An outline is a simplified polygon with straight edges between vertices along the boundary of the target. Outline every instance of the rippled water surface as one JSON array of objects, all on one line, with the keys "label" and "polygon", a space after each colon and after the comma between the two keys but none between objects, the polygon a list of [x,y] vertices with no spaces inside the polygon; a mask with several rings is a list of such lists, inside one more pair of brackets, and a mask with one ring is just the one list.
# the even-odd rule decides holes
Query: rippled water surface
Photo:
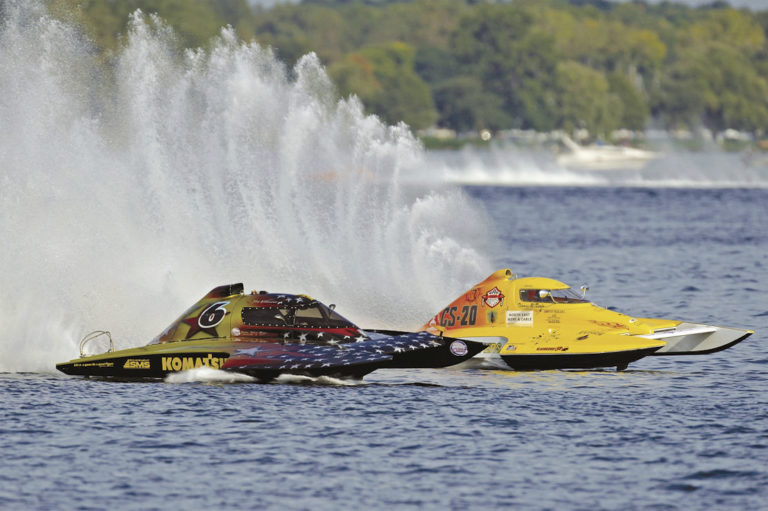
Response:
[{"label": "rippled water surface", "polygon": [[768,356],[764,336],[768,328],[768,302],[765,291],[768,273],[768,191],[733,189],[523,188],[469,188],[464,191],[493,218],[499,245],[487,249],[494,264],[527,275],[553,276],[577,286],[588,282],[594,302],[639,316],[670,317],[757,330],[755,335],[727,351],[699,357],[651,357],[631,364],[628,370],[515,372],[471,370],[379,370],[359,382],[289,378],[271,384],[177,383],[125,383],[72,378],[50,372],[0,374],[3,462],[0,466],[0,509],[148,509],[263,508],[310,509],[369,508],[473,509],[492,508],[563,509],[760,509],[768,500]]}]

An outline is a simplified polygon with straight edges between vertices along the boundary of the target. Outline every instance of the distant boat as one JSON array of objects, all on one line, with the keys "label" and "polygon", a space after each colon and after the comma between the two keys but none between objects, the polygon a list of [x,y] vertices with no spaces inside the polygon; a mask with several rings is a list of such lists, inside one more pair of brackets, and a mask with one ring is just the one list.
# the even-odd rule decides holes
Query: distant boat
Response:
[{"label": "distant boat", "polygon": [[593,144],[586,146],[580,145],[565,134],[561,138],[566,150],[557,156],[557,163],[566,168],[576,170],[637,170],[644,167],[652,160],[658,157],[660,153],[630,147],[605,144]]}]

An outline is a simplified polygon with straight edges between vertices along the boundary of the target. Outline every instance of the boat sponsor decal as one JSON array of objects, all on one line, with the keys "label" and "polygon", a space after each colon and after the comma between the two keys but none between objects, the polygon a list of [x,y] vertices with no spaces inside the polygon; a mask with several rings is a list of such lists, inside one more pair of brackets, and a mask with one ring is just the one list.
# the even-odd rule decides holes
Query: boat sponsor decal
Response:
[{"label": "boat sponsor decal", "polygon": [[516,346],[511,344],[506,344],[508,345],[504,345],[500,353],[503,354],[507,354],[515,351],[516,350]]},{"label": "boat sponsor decal", "polygon": [[486,315],[487,315],[487,319],[488,323],[493,324],[496,322],[498,315],[499,314],[495,311],[488,311]]},{"label": "boat sponsor decal", "polygon": [[204,366],[210,367],[216,369],[222,367],[227,358],[219,357],[212,354],[208,354],[201,357],[195,357],[191,356],[185,357],[162,357],[162,371],[182,371],[197,368]]},{"label": "boat sponsor decal", "polygon": [[482,303],[490,308],[493,308],[499,305],[503,305],[504,296],[501,291],[498,287],[494,287],[482,296]]},{"label": "boat sponsor decal", "polygon": [[486,349],[485,348],[484,353],[488,354],[492,354],[499,353],[501,350],[501,344],[499,343],[493,343],[489,345],[488,345]]},{"label": "boat sponsor decal", "polygon": [[77,363],[73,364],[73,367],[93,367],[106,368],[110,368],[114,366],[114,362],[89,362],[87,363]]},{"label": "boat sponsor decal", "polygon": [[220,324],[229,312],[226,307],[231,301],[218,301],[211,304],[204,308],[198,316],[187,318],[182,321],[190,327],[185,339],[189,339],[200,332],[206,333],[211,337],[219,337],[215,327]]},{"label": "boat sponsor decal", "polygon": [[507,325],[533,326],[533,311],[516,311],[508,310],[506,314],[506,321]]},{"label": "boat sponsor decal", "polygon": [[558,346],[556,347],[538,347],[537,346],[536,351],[568,351],[569,348],[564,346]]},{"label": "boat sponsor decal", "polygon": [[125,369],[150,369],[151,365],[149,359],[127,359],[122,367]]},{"label": "boat sponsor decal", "polygon": [[449,349],[452,354],[458,357],[463,357],[468,353],[468,349],[465,342],[460,340],[455,340],[450,344]]}]

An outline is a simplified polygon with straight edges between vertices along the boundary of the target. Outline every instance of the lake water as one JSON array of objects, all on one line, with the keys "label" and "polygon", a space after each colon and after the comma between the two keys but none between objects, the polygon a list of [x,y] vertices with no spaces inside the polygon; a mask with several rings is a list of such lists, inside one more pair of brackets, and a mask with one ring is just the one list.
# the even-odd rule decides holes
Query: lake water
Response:
[{"label": "lake water", "polygon": [[0,468],[0,509],[157,509],[254,508],[309,509],[370,508],[454,509],[475,508],[572,509],[760,509],[768,502],[768,357],[764,339],[768,318],[765,284],[768,280],[768,190],[760,189],[581,187],[469,187],[463,191],[492,217],[500,241],[489,253],[494,264],[528,275],[554,276],[575,285],[590,283],[593,302],[640,316],[670,317],[757,330],[755,335],[731,349],[705,357],[645,357],[626,370],[513,372],[480,370],[379,370],[359,382],[286,378],[272,384],[226,384],[192,378],[187,383],[122,383],[71,378],[51,372],[0,374],[3,458]]}]

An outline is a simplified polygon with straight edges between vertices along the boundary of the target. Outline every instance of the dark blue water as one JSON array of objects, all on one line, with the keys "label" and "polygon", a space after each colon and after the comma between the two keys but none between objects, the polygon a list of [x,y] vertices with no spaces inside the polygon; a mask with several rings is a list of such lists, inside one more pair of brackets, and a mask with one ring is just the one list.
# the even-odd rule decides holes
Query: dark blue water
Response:
[{"label": "dark blue water", "polygon": [[359,383],[293,380],[269,384],[161,383],[120,383],[72,378],[51,374],[0,374],[1,509],[344,509],[348,508],[447,509],[762,509],[768,501],[768,312],[768,190],[759,189],[523,188],[468,188],[464,191],[487,211],[500,243],[486,249],[497,267],[509,267],[521,275],[551,276],[575,285],[590,284],[592,301],[638,316],[667,317],[757,330],[754,336],[727,351],[699,357],[650,357],[632,364],[628,370],[515,372],[447,369],[375,371]]}]

